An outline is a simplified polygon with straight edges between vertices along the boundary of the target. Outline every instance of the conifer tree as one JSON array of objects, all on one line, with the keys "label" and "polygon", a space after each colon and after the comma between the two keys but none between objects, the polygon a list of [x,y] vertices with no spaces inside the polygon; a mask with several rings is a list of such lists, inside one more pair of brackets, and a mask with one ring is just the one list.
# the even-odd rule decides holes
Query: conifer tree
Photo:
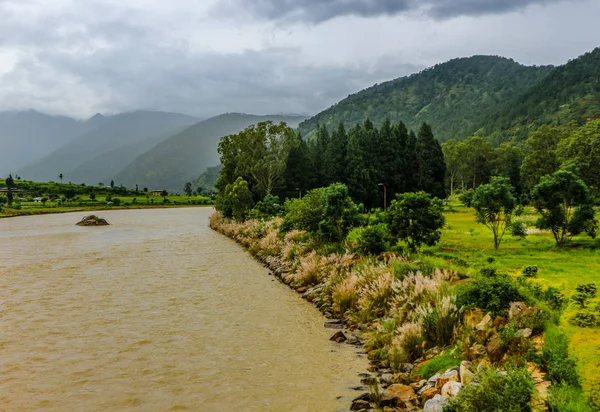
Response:
[{"label": "conifer tree", "polygon": [[434,137],[431,128],[428,124],[423,123],[417,138],[417,156],[419,163],[418,184],[420,189],[430,194],[435,197],[441,198],[445,198],[445,181],[446,167],[443,152],[441,146]]}]

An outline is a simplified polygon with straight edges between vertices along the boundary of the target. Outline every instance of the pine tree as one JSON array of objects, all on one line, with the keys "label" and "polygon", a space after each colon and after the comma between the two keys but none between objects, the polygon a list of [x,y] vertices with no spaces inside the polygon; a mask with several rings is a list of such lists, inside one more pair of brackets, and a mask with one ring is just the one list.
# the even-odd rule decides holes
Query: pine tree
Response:
[{"label": "pine tree", "polygon": [[330,184],[337,183],[346,183],[346,159],[348,147],[348,137],[344,125],[340,122],[338,129],[331,134],[324,156],[324,173],[326,181]]},{"label": "pine tree", "polygon": [[419,191],[419,160],[417,156],[417,139],[412,129],[408,134],[405,156],[405,164],[406,188],[406,192],[415,192]]},{"label": "pine tree", "polygon": [[420,189],[438,198],[445,198],[445,181],[446,167],[442,149],[440,144],[434,137],[431,128],[428,124],[423,123],[417,138],[417,156],[419,163],[418,184]]}]

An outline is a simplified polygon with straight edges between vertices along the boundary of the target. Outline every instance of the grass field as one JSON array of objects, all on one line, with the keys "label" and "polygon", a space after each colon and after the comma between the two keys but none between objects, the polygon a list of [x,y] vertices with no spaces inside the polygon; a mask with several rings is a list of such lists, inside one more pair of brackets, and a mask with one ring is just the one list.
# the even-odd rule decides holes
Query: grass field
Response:
[{"label": "grass field", "polygon": [[[526,224],[530,233],[523,241],[506,236],[499,250],[494,250],[492,234],[486,227],[476,222],[473,209],[466,208],[458,202],[448,204],[446,216],[447,221],[440,243],[436,246],[424,250],[423,254],[441,265],[450,266],[462,272],[475,272],[481,267],[494,267],[498,272],[519,275],[524,267],[536,265],[539,269],[537,277],[533,281],[545,285],[558,287],[567,296],[572,295],[577,285],[587,283],[594,283],[600,287],[600,238],[592,239],[586,236],[575,237],[570,244],[562,248],[557,248],[551,233],[538,231],[533,226],[536,219],[533,209],[527,209],[518,219]],[[588,392],[600,390],[600,328],[584,328],[571,325],[568,320],[577,309],[568,305],[563,314],[560,326],[571,338],[570,351],[578,358],[580,375],[584,378],[584,388]],[[600,300],[597,298],[588,305],[594,308]]]}]

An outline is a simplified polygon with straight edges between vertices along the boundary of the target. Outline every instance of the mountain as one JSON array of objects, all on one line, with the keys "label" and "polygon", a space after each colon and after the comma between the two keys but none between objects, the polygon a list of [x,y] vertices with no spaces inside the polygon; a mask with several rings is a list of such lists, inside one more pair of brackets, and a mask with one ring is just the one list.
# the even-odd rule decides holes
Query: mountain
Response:
[{"label": "mountain", "polygon": [[31,110],[27,111],[16,111],[0,112],[0,177],[15,172],[24,165],[32,163],[47,155],[57,148],[67,143],[79,135],[94,129],[103,121],[104,117],[86,121],[78,121],[68,117],[60,116],[52,116]]},{"label": "mountain", "polygon": [[115,172],[119,172],[123,169],[139,156],[161,142],[185,129],[187,127],[178,127],[169,131],[168,133],[155,137],[117,147],[109,152],[105,152],[85,163],[68,173],[69,177],[78,181],[89,182],[94,185],[97,182],[107,183],[114,177]]},{"label": "mountain", "polygon": [[[67,182],[94,184],[101,180],[103,176],[113,174],[125,167],[127,163],[117,165],[107,164],[104,172],[95,174],[95,169],[86,171],[85,164],[92,163],[96,168],[98,157],[129,145],[150,141],[157,139],[162,136],[166,137],[175,133],[182,127],[196,123],[199,119],[189,116],[175,113],[144,111],[118,114],[107,119],[95,116],[90,120],[100,125],[93,130],[78,137],[33,164],[23,168],[18,171],[22,177],[32,180],[55,180],[58,175],[62,173]],[[149,143],[144,143],[145,147],[149,147]],[[130,159],[125,156],[126,161]]]},{"label": "mountain", "polygon": [[236,133],[253,124],[267,120],[278,122],[285,121],[290,127],[297,127],[300,122],[307,118],[299,116],[271,115],[261,116],[233,113],[216,116],[198,123],[158,144],[150,150],[137,158],[124,170],[116,175],[114,179],[116,183],[131,187],[137,185],[154,189],[165,189],[169,191],[181,192],[185,183],[194,180],[205,171],[208,167],[218,165],[219,157],[217,150],[220,138],[226,135]]},{"label": "mountain", "polygon": [[536,129],[543,124],[552,124],[559,125],[574,121],[579,124],[592,119],[600,117],[600,47],[568,62],[564,65],[557,67],[540,81],[506,104],[496,113],[489,116],[483,121],[481,134],[488,135],[500,131],[505,134],[505,138],[515,137],[520,140],[526,138],[529,132]]},{"label": "mountain", "polygon": [[301,124],[299,129],[304,136],[312,136],[318,123],[325,125],[331,130],[341,122],[350,127],[357,123],[362,123],[368,116],[377,127],[387,118],[394,122],[403,121],[409,129],[417,130],[423,122],[429,123],[432,127],[436,137],[442,141],[452,138],[465,138],[481,128],[482,120],[488,118],[507,102],[535,85],[552,71],[553,66],[525,66],[507,58],[492,56],[474,56],[467,58],[460,58],[436,65],[419,73],[378,84],[350,96]]}]

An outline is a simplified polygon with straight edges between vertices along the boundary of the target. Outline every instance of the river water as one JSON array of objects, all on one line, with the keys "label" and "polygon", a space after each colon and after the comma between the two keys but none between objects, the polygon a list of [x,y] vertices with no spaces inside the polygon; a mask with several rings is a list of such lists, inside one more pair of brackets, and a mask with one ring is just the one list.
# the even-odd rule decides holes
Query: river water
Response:
[{"label": "river water", "polygon": [[101,211],[112,226],[87,228],[74,225],[85,213],[22,217],[0,220],[0,411],[164,411],[179,410],[202,411],[333,411],[347,408],[354,393],[347,388],[358,383],[358,375],[368,364],[349,347],[327,341],[334,331],[323,328],[323,318],[313,307],[278,281],[236,244],[208,228],[209,208]]}]

